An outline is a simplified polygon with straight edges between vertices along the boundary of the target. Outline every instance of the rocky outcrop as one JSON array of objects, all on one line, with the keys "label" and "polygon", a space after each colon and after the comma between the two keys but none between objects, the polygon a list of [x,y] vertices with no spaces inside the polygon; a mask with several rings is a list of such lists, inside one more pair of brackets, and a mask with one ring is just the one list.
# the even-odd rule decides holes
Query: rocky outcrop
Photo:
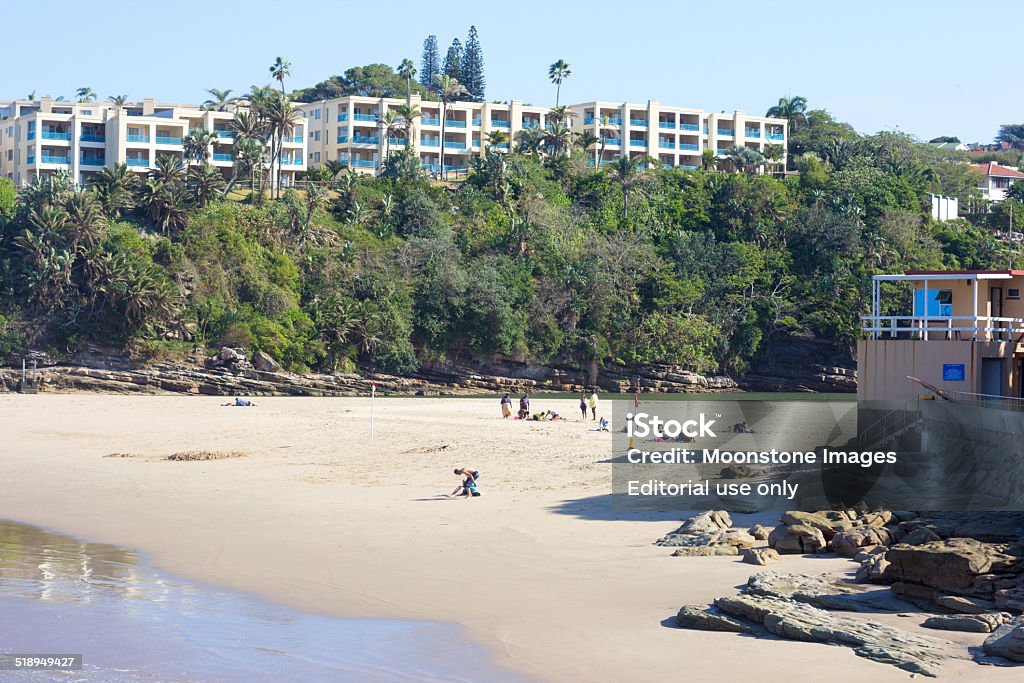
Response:
[{"label": "rocky outcrop", "polygon": [[820,552],[826,548],[826,541],[820,529],[802,524],[784,525],[777,526],[769,535],[768,540],[769,547],[782,554],[812,554]]},{"label": "rocky outcrop", "polygon": [[892,536],[888,529],[883,526],[866,525],[835,533],[829,544],[833,551],[842,556],[853,557],[862,549],[866,547],[887,546],[893,542]]},{"label": "rocky outcrop", "polygon": [[679,548],[672,555],[677,556],[737,555],[740,549],[750,548],[756,543],[756,539],[744,530],[731,528],[731,519],[726,511],[708,511],[690,518],[675,531],[668,534],[655,542],[656,545]]},{"label": "rocky outcrop", "polygon": [[762,566],[781,561],[781,557],[777,551],[771,548],[747,548],[743,554],[743,562],[750,564]]},{"label": "rocky outcrop", "polygon": [[263,372],[274,373],[281,371],[281,365],[270,355],[262,351],[257,351],[253,356],[252,363],[255,368]]},{"label": "rocky outcrop", "polygon": [[991,612],[993,613],[943,615],[930,617],[922,623],[923,627],[939,630],[959,631],[977,633],[990,633],[994,631],[1000,626],[1011,619],[1011,615],[1003,612]]},{"label": "rocky outcrop", "polygon": [[676,624],[681,628],[696,630],[742,633],[751,633],[755,627],[751,624],[737,619],[712,606],[684,605],[676,615]]},{"label": "rocky outcrop", "polygon": [[1020,616],[1000,626],[984,641],[983,649],[986,654],[1019,663],[1024,663],[1024,616]]}]

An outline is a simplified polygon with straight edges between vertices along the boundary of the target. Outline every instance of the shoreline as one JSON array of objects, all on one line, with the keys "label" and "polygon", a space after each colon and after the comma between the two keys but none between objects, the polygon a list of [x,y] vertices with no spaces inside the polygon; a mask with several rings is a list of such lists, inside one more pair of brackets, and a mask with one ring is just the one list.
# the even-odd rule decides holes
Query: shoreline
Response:
[{"label": "shoreline", "polygon": [[[907,674],[822,645],[757,640],[724,634],[686,632],[665,626],[682,604],[707,602],[742,583],[757,569],[731,558],[673,558],[652,542],[679,525],[676,513],[642,513],[621,519],[608,508],[610,440],[576,420],[553,423],[515,423],[499,419],[496,401],[424,401],[396,398],[378,404],[375,443],[364,432],[369,407],[364,399],[260,399],[257,409],[220,408],[217,398],[142,397],[39,394],[34,397],[0,396],[0,425],[9,436],[9,454],[0,488],[0,515],[87,538],[139,549],[159,568],[210,584],[249,592],[314,614],[454,622],[471,641],[488,647],[496,663],[547,681],[654,681],[685,672],[691,681],[719,681],[723,666],[758,667],[770,683],[806,680],[807,671],[842,669],[834,681],[904,681]],[[482,470],[484,497],[469,501],[435,499],[453,487],[452,467],[466,465]],[[776,567],[783,571],[851,571],[854,565],[839,558],[806,559],[790,556]],[[191,449],[246,452],[246,457],[200,462],[170,462],[159,458]],[[972,666],[952,673],[973,681],[991,675]],[[571,416],[574,404],[558,398],[543,404]],[[141,457],[104,458],[111,453],[135,453]]]}]

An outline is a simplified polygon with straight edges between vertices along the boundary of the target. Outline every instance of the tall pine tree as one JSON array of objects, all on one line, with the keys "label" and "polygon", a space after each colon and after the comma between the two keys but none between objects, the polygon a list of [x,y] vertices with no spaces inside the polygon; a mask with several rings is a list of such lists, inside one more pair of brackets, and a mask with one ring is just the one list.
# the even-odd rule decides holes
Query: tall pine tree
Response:
[{"label": "tall pine tree", "polygon": [[484,64],[482,50],[475,26],[471,26],[468,35],[462,58],[461,66],[462,82],[471,94],[473,100],[480,102],[484,100],[485,90]]},{"label": "tall pine tree", "polygon": [[458,38],[455,38],[448,50],[442,69],[444,74],[457,79],[462,83],[463,79],[461,68],[462,58],[462,47]]},{"label": "tall pine tree", "polygon": [[440,72],[440,61],[438,43],[435,35],[429,35],[424,42],[421,61],[420,78],[421,84],[428,88],[433,87],[434,81],[434,76]]}]

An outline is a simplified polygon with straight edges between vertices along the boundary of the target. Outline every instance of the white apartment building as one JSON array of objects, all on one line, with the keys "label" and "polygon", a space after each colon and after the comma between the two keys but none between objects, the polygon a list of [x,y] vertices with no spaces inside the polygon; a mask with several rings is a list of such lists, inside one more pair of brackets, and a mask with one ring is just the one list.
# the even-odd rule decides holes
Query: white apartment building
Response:
[{"label": "white apartment building", "polygon": [[646,104],[601,102],[595,101],[570,106],[574,113],[573,126],[578,131],[588,130],[601,141],[591,150],[598,164],[605,164],[623,155],[636,156],[646,155],[658,160],[666,167],[681,166],[688,169],[700,168],[702,151],[712,149],[721,157],[731,146],[747,147],[763,153],[768,145],[780,145],[782,155],[774,164],[785,169],[787,142],[787,120],[748,115],[739,109],[731,114],[705,112],[701,110],[662,105],[658,100],[649,100]]},{"label": "white apartment building", "polygon": [[[45,97],[39,100],[0,101],[0,174],[21,187],[37,176],[62,170],[68,172],[77,183],[85,185],[101,168],[124,162],[131,169],[144,174],[154,167],[158,157],[168,155],[180,160],[184,158],[184,138],[191,130],[205,129],[215,133],[218,139],[211,147],[209,161],[230,177],[234,163],[232,151],[235,138],[228,125],[234,115],[231,111],[208,111],[197,105],[161,104],[149,99],[119,106],[109,103],[76,103],[57,101]],[[300,125],[284,143],[281,159],[282,185],[292,185],[298,173],[306,169],[305,126]]]},{"label": "white apartment building", "polygon": [[[410,145],[417,150],[422,167],[438,173],[441,164],[442,104],[413,96],[411,105],[420,109],[421,115],[413,120],[412,129],[408,139],[398,134],[387,139],[380,120],[387,112],[407,103],[404,99],[347,96],[324,101],[297,104],[304,114],[309,132],[307,162],[310,168],[329,161],[341,161],[353,169],[368,173],[379,173],[389,152]],[[448,172],[463,172],[468,170],[470,156],[479,156],[490,144],[491,133],[498,132],[502,136],[492,145],[498,150],[509,151],[519,130],[546,125],[549,108],[526,105],[515,100],[506,104],[470,102],[449,103],[444,128],[444,164]]]}]

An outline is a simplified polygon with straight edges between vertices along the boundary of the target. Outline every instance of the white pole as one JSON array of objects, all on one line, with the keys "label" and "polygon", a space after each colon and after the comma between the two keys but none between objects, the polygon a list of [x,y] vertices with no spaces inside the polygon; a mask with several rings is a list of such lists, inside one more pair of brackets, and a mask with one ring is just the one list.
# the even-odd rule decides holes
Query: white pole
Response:
[{"label": "white pole", "polygon": [[371,384],[371,396],[370,419],[370,438],[371,444],[374,440],[374,417],[375,395],[375,391],[376,385],[374,380]]}]

